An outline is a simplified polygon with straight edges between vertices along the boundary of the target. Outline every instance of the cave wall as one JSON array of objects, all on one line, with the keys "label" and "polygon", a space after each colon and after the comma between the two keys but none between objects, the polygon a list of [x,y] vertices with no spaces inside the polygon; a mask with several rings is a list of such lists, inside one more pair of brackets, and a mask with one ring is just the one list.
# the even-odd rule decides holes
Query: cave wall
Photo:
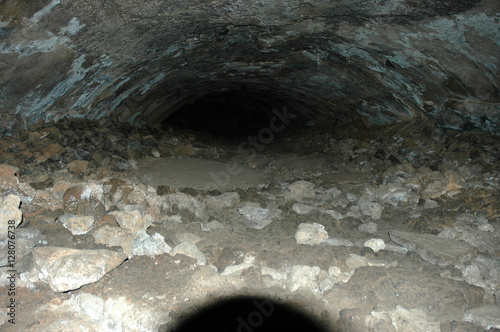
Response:
[{"label": "cave wall", "polygon": [[204,97],[225,92],[241,91],[256,98],[265,94],[271,103],[285,104],[307,118],[323,123],[361,121],[368,125],[400,121],[424,114],[433,118],[441,127],[456,129],[477,129],[500,135],[500,93],[499,89],[500,45],[500,5],[498,0],[410,0],[330,1],[268,0],[236,1],[214,0],[203,1],[61,0],[2,0],[0,6],[0,133],[9,134],[38,120],[57,120],[65,116],[90,118],[113,117],[139,125],[158,125],[177,110]]}]

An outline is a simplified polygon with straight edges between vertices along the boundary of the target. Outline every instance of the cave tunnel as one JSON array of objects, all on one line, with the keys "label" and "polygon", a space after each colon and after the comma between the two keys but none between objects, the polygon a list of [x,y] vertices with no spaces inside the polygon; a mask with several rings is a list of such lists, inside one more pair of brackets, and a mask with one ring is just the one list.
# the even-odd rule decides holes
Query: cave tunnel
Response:
[{"label": "cave tunnel", "polygon": [[[237,91],[227,91],[208,95],[181,107],[162,122],[162,127],[175,126],[181,129],[187,129],[199,132],[204,132],[224,138],[238,140],[257,135],[260,130],[273,124],[277,134],[282,133],[287,127],[289,132],[294,128],[307,125],[307,117],[289,106],[290,102],[272,94],[249,90],[241,90]],[[288,109],[289,115],[282,120],[276,116],[283,117],[283,108]],[[273,118],[277,119],[271,124]]]},{"label": "cave tunnel", "polygon": [[[219,320],[247,332],[315,329],[303,317],[310,318],[326,331],[479,331],[500,329],[500,79],[500,6],[497,0],[362,0],[272,0],[137,1],[129,0],[0,0],[0,291],[2,300],[1,331],[174,331],[184,322],[182,331],[213,330]],[[262,304],[271,301],[281,310],[265,326]],[[234,314],[251,319],[233,320]],[[188,325],[192,317],[198,326]]]}]

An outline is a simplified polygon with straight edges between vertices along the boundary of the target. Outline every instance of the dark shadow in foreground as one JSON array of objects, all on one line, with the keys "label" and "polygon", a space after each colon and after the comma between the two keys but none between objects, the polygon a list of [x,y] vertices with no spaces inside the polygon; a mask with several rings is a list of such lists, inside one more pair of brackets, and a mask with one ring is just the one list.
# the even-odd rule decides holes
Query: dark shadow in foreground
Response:
[{"label": "dark shadow in foreground", "polygon": [[265,332],[271,331],[276,332],[327,332],[308,315],[288,305],[274,302],[270,299],[259,297],[246,297],[236,297],[219,301],[202,308],[188,317],[184,317],[177,326],[169,331],[176,332]]}]

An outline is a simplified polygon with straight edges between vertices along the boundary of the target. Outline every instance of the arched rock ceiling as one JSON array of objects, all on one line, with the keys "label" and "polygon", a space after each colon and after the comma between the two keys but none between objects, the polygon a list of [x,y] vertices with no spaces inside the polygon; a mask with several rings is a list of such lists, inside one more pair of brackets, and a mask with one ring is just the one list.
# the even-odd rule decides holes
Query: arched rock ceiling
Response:
[{"label": "arched rock ceiling", "polygon": [[202,1],[158,0],[143,1],[123,0],[2,0],[0,4],[0,110],[1,132],[8,133],[19,123],[73,116],[92,118],[111,116],[139,124],[158,124],[179,108],[210,94],[233,91],[270,96],[303,114],[323,122],[356,121],[379,124],[402,120],[424,113],[434,118],[441,126],[453,128],[477,127],[495,134],[500,133],[499,83],[500,51],[500,3],[496,0],[373,0],[369,1],[337,0],[300,1],[296,0],[206,0]]}]

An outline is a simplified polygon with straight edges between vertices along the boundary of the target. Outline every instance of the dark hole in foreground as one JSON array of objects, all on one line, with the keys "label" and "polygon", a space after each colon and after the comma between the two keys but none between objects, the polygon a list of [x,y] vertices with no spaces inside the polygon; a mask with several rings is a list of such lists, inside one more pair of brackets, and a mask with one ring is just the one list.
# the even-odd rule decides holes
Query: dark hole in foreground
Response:
[{"label": "dark hole in foreground", "polygon": [[285,332],[326,332],[311,317],[302,312],[287,305],[277,303],[270,299],[259,297],[237,297],[217,302],[201,309],[195,313],[183,319],[177,327],[171,330],[175,332],[230,332],[277,332],[281,331]]}]

